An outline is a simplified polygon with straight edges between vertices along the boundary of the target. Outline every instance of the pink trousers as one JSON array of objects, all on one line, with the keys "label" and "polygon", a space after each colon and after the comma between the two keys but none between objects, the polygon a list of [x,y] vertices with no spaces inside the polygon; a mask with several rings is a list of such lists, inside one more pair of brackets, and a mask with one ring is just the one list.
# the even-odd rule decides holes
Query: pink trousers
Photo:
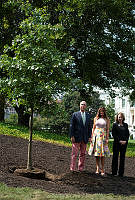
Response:
[{"label": "pink trousers", "polygon": [[83,142],[79,142],[81,143],[72,143],[72,148],[71,159],[70,170],[72,171],[76,170],[76,160],[78,155],[78,151],[80,150],[79,157],[78,166],[78,170],[81,171],[83,170],[84,166],[85,157],[86,149],[86,144]]}]

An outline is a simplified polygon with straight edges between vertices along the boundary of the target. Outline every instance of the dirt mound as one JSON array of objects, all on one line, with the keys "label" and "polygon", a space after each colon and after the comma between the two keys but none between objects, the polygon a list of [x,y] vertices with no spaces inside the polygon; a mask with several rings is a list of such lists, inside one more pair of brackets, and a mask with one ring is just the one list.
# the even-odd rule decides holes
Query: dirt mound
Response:
[{"label": "dirt mound", "polygon": [[[0,165],[0,182],[6,183],[7,185],[15,187],[29,187],[41,189],[49,192],[58,193],[72,193],[76,194],[81,193],[102,193],[106,194],[110,193],[115,194],[131,195],[135,195],[135,158],[126,158],[125,169],[125,176],[121,178],[119,177],[113,177],[111,174],[111,165],[112,157],[105,159],[105,170],[106,174],[105,176],[97,175],[95,173],[95,158],[88,155],[86,155],[85,168],[84,172],[70,172],[69,168],[70,160],[71,148],[55,145],[50,143],[46,143],[37,141],[33,141],[32,152],[32,164],[34,169],[33,173],[38,175],[38,177],[24,176],[14,173],[18,169],[24,169],[25,173],[29,173],[25,170],[27,165],[27,151],[28,141],[26,140],[10,136],[0,135],[1,160]],[[40,170],[34,170],[38,168]]]}]

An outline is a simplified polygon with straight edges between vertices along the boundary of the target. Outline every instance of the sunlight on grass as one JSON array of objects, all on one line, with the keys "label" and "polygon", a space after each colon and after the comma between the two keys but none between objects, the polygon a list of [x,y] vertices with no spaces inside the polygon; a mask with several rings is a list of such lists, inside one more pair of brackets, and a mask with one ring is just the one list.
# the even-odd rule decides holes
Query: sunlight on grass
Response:
[{"label": "sunlight on grass", "polygon": [[56,194],[48,193],[44,191],[28,188],[18,188],[9,187],[4,184],[0,183],[0,200],[100,200],[134,200],[135,198],[135,196],[124,196],[109,194],[96,194],[82,195],[64,194]]},{"label": "sunlight on grass", "polygon": [[105,194],[90,194],[88,195],[48,195],[49,199],[52,200],[50,199],[59,200],[131,200],[131,199],[133,200],[135,197],[135,196],[127,196],[129,197],[115,195],[111,194],[103,195]]},{"label": "sunlight on grass", "polygon": [[[33,140],[37,140],[39,141],[51,143],[60,145],[64,146],[71,147],[71,144],[70,139],[68,135],[63,135],[51,133],[44,131],[38,131],[34,130],[33,133]],[[10,124],[0,123],[0,134],[8,135],[18,137],[29,140],[29,132],[28,128],[19,126],[15,126]],[[133,157],[135,156],[135,141],[133,140],[129,140],[128,148],[127,149],[126,156]],[[110,139],[109,142],[109,148],[112,154],[112,149],[113,139]]]},{"label": "sunlight on grass", "polygon": [[[40,140],[40,141],[52,143],[66,146],[71,146],[70,140],[68,136],[64,135],[60,135],[46,132],[42,131],[35,131],[34,129],[33,134],[33,140]],[[23,127],[10,125],[8,124],[0,123],[0,134],[9,135],[15,136],[18,137],[25,139],[29,139],[29,130],[27,128]]]},{"label": "sunlight on grass", "polygon": [[48,196],[47,195],[47,193],[37,190],[34,190],[30,188],[18,188],[8,187],[4,184],[1,184],[0,182],[0,200],[38,200],[47,199],[42,197]]}]

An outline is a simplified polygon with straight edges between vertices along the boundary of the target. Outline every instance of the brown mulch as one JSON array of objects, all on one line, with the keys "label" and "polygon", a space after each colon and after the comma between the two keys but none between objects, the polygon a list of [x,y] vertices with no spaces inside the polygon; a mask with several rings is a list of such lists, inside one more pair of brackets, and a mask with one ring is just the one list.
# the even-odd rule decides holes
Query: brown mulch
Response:
[{"label": "brown mulch", "polygon": [[104,177],[95,174],[95,158],[88,155],[86,155],[85,168],[84,172],[79,172],[71,173],[69,169],[70,162],[71,148],[43,142],[33,141],[32,150],[33,153],[32,158],[33,168],[44,170],[55,178],[50,179],[38,178],[29,178],[15,175],[14,170],[17,168],[26,168],[27,164],[27,153],[28,141],[23,139],[4,135],[0,135],[0,159],[1,157],[0,166],[0,181],[10,186],[17,187],[28,187],[45,190],[45,191],[53,193],[69,193],[78,194],[99,193],[108,194],[108,193],[124,195],[135,195],[135,157],[131,158],[126,157],[125,168],[125,176],[121,178],[119,177],[113,177],[111,174],[111,163],[112,157],[105,159],[105,168],[106,174]]}]

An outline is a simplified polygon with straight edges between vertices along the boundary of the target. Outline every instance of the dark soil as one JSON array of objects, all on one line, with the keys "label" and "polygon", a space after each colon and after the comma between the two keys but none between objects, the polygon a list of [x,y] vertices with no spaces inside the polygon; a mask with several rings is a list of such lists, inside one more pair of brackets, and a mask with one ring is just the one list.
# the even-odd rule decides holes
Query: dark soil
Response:
[{"label": "dark soil", "polygon": [[95,175],[95,157],[90,157],[87,153],[85,164],[85,169],[83,172],[79,172],[71,173],[69,169],[70,162],[71,148],[48,143],[41,142],[37,141],[33,141],[32,151],[33,153],[32,158],[33,168],[38,169],[44,170],[48,173],[52,175],[52,178],[47,179],[41,178],[29,178],[17,175],[13,173],[16,168],[22,168],[26,169],[27,163],[27,151],[28,141],[26,140],[10,136],[0,135],[0,149],[1,147],[0,155],[1,159],[0,164],[0,181],[10,186],[17,187],[30,187],[44,190],[48,192],[57,193],[72,193],[76,194],[91,193],[101,193],[108,194],[108,193],[124,195],[135,195],[135,158],[126,158],[125,165],[125,172],[124,177],[113,177],[111,174],[111,165],[112,157],[105,159],[105,168],[106,174],[104,177],[100,175]]}]

